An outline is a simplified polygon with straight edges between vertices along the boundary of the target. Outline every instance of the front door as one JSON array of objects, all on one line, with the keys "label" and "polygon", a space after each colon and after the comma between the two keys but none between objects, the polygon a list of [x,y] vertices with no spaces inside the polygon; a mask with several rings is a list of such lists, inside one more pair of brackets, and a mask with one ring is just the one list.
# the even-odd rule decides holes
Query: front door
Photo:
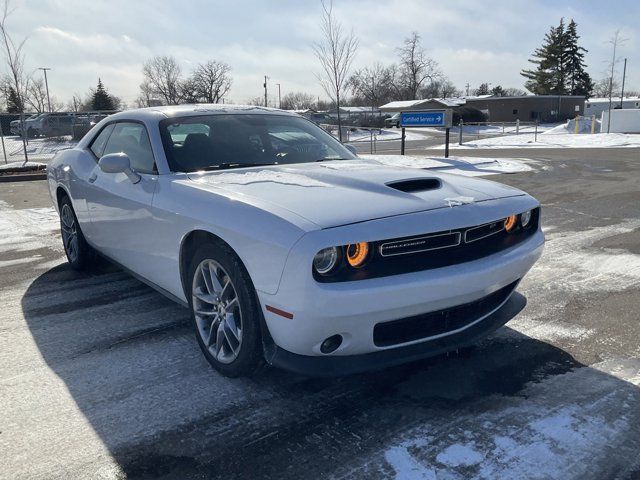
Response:
[{"label": "front door", "polygon": [[117,122],[114,127],[100,155],[122,152],[130,156],[131,168],[141,176],[141,181],[135,184],[123,173],[114,174],[102,172],[97,164],[89,179],[91,192],[87,196],[87,205],[92,228],[91,242],[103,253],[136,273],[146,277],[154,260],[153,247],[153,234],[155,222],[152,210],[152,202],[157,182],[155,163],[148,135],[145,127],[142,123],[128,122]]}]

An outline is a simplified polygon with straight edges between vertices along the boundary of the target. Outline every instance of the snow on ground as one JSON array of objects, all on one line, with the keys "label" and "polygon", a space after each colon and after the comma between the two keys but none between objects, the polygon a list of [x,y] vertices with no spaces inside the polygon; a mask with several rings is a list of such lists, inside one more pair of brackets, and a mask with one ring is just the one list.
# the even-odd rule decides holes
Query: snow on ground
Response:
[{"label": "snow on ground", "polygon": [[493,138],[487,138],[474,141],[466,142],[461,145],[455,145],[455,149],[496,148],[518,148],[522,147],[531,148],[617,148],[621,147],[634,148],[640,148],[640,134],[603,133],[591,134],[582,134],[558,133],[554,131],[543,134],[539,134],[536,142],[533,134],[510,135]]},{"label": "snow on ground", "polygon": [[[485,125],[463,125],[463,135],[480,135],[484,136],[491,135],[500,135],[519,132],[522,133],[533,133],[535,130],[535,125],[527,124],[523,124],[518,127],[514,124],[507,124],[496,123]],[[444,128],[436,128],[425,127],[421,128],[407,128],[406,131],[422,131],[425,133],[444,133]],[[539,124],[537,129],[539,134],[555,128],[559,124]],[[450,130],[451,136],[459,135],[459,126],[453,126]]]},{"label": "snow on ground", "polygon": [[447,173],[469,176],[491,175],[507,173],[513,173],[531,171],[535,170],[529,164],[534,162],[527,159],[507,158],[484,158],[474,157],[452,156],[447,158],[443,157],[419,157],[396,155],[372,155],[360,154],[358,157],[369,160],[373,160],[384,165],[396,167],[441,170]]},{"label": "snow on ground", "polygon": [[0,200],[0,250],[4,252],[12,251],[28,251],[46,247],[63,252],[61,240],[57,234],[60,227],[58,214],[53,207],[24,209],[15,209]]},{"label": "snow on ground", "polygon": [[[452,424],[440,425],[437,420],[419,426],[412,432],[399,438],[397,444],[385,448],[381,455],[393,470],[397,479],[456,479],[469,478],[492,479],[535,478],[582,478],[590,473],[593,465],[606,460],[611,451],[631,450],[624,445],[622,432],[635,428],[631,420],[638,405],[637,387],[640,383],[640,361],[620,359],[570,371],[562,375],[548,377],[540,382],[532,382],[516,397],[497,396],[486,400],[487,405],[500,405],[500,408],[488,408],[481,412],[473,410],[461,416]],[[406,383],[416,382],[419,378],[411,378]],[[447,427],[447,436],[441,429]],[[568,392],[581,392],[574,396]],[[480,432],[476,425],[482,425]]]},{"label": "snow on ground", "polygon": [[39,169],[46,166],[46,164],[39,162],[28,161],[28,162],[19,161],[15,161],[5,164],[0,164],[0,172],[4,171],[15,170],[24,170]]},{"label": "snow on ground", "polygon": [[[61,140],[49,138],[28,139],[27,152],[30,161],[50,161],[58,151],[74,147],[78,143],[69,136],[64,136]],[[16,162],[24,160],[23,146],[22,139],[17,136],[4,136],[4,146],[8,162]],[[0,152],[0,162],[4,161],[4,156]]]},{"label": "snow on ground", "polygon": [[[373,131],[377,142],[384,141],[397,141],[401,140],[401,129],[374,129]],[[358,129],[355,131],[349,131],[347,143],[366,142],[371,142],[371,134],[369,130],[362,129]],[[419,140],[423,140],[430,137],[427,132],[423,132],[417,129],[414,131],[407,130],[405,134],[405,141]]]}]

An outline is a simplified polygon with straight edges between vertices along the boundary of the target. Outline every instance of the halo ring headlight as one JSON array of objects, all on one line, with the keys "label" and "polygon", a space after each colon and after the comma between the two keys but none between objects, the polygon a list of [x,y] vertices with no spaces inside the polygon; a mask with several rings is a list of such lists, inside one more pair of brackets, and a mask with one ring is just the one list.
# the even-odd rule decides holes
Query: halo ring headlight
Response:
[{"label": "halo ring headlight", "polygon": [[366,262],[369,256],[370,248],[368,242],[358,242],[360,243],[351,244],[347,245],[346,250],[346,258],[349,265],[354,268],[359,268],[363,266]]},{"label": "halo ring headlight", "polygon": [[529,210],[520,214],[520,222],[522,227],[525,228],[530,225],[530,224],[532,217],[532,212],[533,211]]},{"label": "halo ring headlight", "polygon": [[317,273],[322,275],[326,275],[330,273],[335,267],[338,262],[339,256],[338,247],[330,247],[320,250],[314,257],[313,262],[313,266]]}]

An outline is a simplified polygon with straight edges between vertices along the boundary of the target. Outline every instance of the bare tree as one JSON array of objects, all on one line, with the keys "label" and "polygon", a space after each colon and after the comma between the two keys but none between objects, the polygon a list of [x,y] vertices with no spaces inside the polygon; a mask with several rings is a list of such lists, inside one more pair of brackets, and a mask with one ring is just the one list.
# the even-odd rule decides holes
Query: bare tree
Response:
[{"label": "bare tree", "polygon": [[192,74],[189,80],[190,86],[196,100],[205,103],[217,103],[227,94],[231,87],[232,81],[230,74],[231,68],[226,63],[211,60],[203,64],[198,65]]},{"label": "bare tree", "polygon": [[36,79],[29,82],[26,91],[26,96],[25,100],[26,104],[36,111],[38,114],[47,111],[47,94],[45,84],[43,79]]},{"label": "bare tree", "polygon": [[444,98],[460,96],[462,95],[462,91],[457,88],[453,82],[443,75],[431,81],[425,86],[420,89],[419,93],[422,98]]},{"label": "bare tree", "polygon": [[24,72],[24,54],[23,50],[27,38],[16,44],[10,35],[7,29],[7,19],[13,11],[10,7],[10,0],[4,0],[0,7],[0,12],[1,16],[0,23],[0,35],[5,57],[6,65],[9,71],[9,77],[11,85],[15,92],[20,108],[21,118],[20,116],[24,159],[24,163],[28,163],[28,157],[26,145],[26,136],[24,120],[24,109],[26,88],[28,84]]},{"label": "bare tree", "polygon": [[250,99],[245,103],[248,105],[262,107],[264,107],[264,97],[262,96],[257,96]]},{"label": "bare tree", "polygon": [[353,31],[348,34],[344,31],[342,25],[335,18],[333,14],[333,1],[329,0],[328,4],[322,0],[322,9],[321,28],[323,37],[322,41],[313,43],[313,48],[322,68],[322,73],[317,76],[322,87],[327,94],[336,104],[340,140],[342,141],[342,135],[340,109],[340,100],[348,85],[349,72],[358,47],[358,40]]},{"label": "bare tree", "polygon": [[527,92],[521,89],[512,87],[507,87],[509,88],[504,88],[503,92],[503,96],[509,97],[526,96]]},{"label": "bare tree", "polygon": [[381,63],[377,63],[370,67],[366,67],[355,72],[350,78],[349,83],[353,94],[357,97],[365,100],[368,106],[379,106],[390,101],[395,93],[396,75],[396,70],[395,66],[385,67]]},{"label": "bare tree", "polygon": [[283,97],[281,103],[281,108],[287,110],[299,110],[315,108],[316,106],[316,99],[313,95],[302,92],[290,92]]},{"label": "bare tree", "polygon": [[167,105],[175,105],[180,103],[181,90],[180,83],[181,69],[176,59],[171,56],[156,56],[147,61],[143,67],[143,72],[144,80],[140,87],[141,89],[145,88]]},{"label": "bare tree", "polygon": [[404,99],[411,100],[417,99],[418,93],[426,81],[434,82],[440,75],[437,62],[431,58],[427,57],[420,41],[420,36],[417,32],[413,32],[411,36],[405,39],[403,46],[397,49],[399,55],[400,71],[399,80]]}]

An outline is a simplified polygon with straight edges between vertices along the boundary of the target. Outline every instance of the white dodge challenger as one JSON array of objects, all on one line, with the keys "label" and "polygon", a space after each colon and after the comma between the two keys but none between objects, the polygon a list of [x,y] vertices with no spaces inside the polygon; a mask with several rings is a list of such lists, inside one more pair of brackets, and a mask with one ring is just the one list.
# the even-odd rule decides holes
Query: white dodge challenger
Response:
[{"label": "white dodge challenger", "polygon": [[68,261],[74,269],[90,269],[98,252],[167,296],[190,308],[198,342],[209,363],[227,377],[251,374],[263,362],[305,374],[347,374],[418,359],[471,344],[510,320],[503,313],[517,285],[541,254],[544,242],[538,201],[520,190],[493,182],[423,170],[391,167],[361,158],[311,122],[296,115],[272,109],[223,105],[190,105],[125,111],[102,120],[73,148],[59,153],[48,167],[48,186],[61,219],[61,233]]}]

